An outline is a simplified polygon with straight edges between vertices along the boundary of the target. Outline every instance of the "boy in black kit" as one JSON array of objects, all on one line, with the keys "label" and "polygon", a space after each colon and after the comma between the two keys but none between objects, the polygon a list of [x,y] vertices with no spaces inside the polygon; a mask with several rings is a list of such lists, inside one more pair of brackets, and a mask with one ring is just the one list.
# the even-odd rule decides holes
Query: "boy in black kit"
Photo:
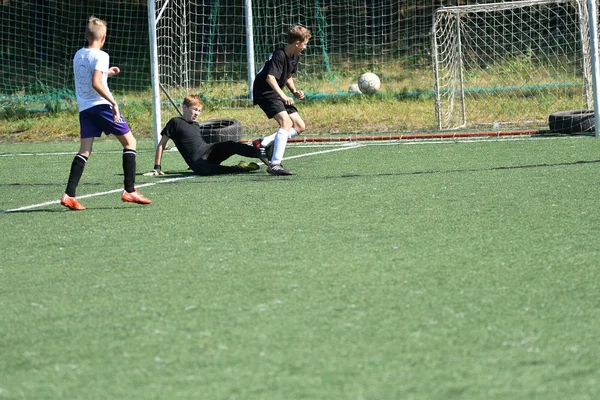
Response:
[{"label": "boy in black kit", "polygon": [[287,45],[274,51],[258,73],[254,82],[253,91],[253,102],[263,110],[269,119],[274,118],[280,127],[274,134],[252,142],[253,146],[262,153],[262,159],[266,153],[266,148],[273,143],[273,155],[267,167],[267,172],[274,175],[292,175],[291,171],[285,170],[281,164],[288,139],[297,135],[305,130],[305,124],[294,105],[294,99],[284,93],[283,88],[287,87],[294,96],[300,100],[304,99],[304,93],[296,89],[292,76],[297,71],[301,52],[306,48],[308,41],[312,36],[310,30],[300,25],[295,25],[287,31]]},{"label": "boy in black kit", "polygon": [[183,116],[172,118],[166,125],[161,133],[161,139],[156,149],[154,169],[146,175],[163,175],[161,163],[163,153],[169,140],[173,140],[179,152],[189,167],[198,175],[211,175],[250,172],[260,169],[258,163],[241,161],[238,165],[230,166],[219,165],[224,161],[235,154],[253,158],[261,158],[258,149],[241,142],[227,141],[208,144],[203,140],[200,128],[196,121],[203,109],[203,101],[196,95],[189,95],[184,98],[183,105]]}]

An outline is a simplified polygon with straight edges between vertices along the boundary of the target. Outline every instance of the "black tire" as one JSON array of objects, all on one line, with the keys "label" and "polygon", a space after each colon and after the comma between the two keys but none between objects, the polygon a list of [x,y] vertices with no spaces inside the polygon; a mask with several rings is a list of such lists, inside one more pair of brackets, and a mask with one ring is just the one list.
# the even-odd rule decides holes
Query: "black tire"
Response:
[{"label": "black tire", "polygon": [[551,132],[569,134],[578,133],[593,132],[595,129],[595,119],[593,110],[579,110],[575,111],[567,111],[554,113],[549,116],[549,127]]},{"label": "black tire", "polygon": [[199,122],[198,125],[200,126],[201,134],[205,142],[209,143],[213,143],[227,141],[240,141],[242,136],[242,126],[240,120],[208,120]]}]

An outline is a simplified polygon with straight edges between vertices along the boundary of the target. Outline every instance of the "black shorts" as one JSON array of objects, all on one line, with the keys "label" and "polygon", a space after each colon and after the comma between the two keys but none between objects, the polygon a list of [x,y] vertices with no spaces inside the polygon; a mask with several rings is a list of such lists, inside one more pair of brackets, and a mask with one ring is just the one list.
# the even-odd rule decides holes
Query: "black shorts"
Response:
[{"label": "black shorts", "polygon": [[289,114],[297,113],[298,112],[297,108],[293,105],[286,105],[281,98],[277,97],[276,99],[271,98],[267,98],[255,100],[255,104],[257,104],[265,113],[269,119],[273,118],[273,117],[281,112],[285,111]]}]

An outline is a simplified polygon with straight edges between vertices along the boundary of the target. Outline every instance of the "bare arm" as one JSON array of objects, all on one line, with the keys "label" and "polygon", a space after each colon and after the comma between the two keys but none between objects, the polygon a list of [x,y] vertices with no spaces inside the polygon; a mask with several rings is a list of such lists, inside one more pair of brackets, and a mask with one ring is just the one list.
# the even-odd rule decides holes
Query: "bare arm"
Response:
[{"label": "bare arm", "polygon": [[107,76],[110,77],[111,77],[120,73],[120,69],[118,67],[114,66],[112,67],[110,67]]},{"label": "bare arm", "polygon": [[161,165],[162,155],[165,150],[166,150],[166,146],[169,139],[169,137],[165,135],[162,135],[159,143],[156,149],[155,158],[155,166],[157,165]]},{"label": "bare arm", "polygon": [[294,102],[293,98],[288,97],[281,89],[277,83],[277,82],[276,78],[272,75],[268,74],[266,80],[267,82],[273,89],[281,98],[284,102],[285,104],[289,105],[294,104]]},{"label": "bare arm", "polygon": [[305,96],[303,91],[300,91],[296,90],[295,84],[291,75],[290,75],[287,80],[286,85],[296,98],[302,100]]},{"label": "bare arm", "polygon": [[120,116],[118,105],[109,90],[103,85],[102,80],[102,71],[95,70],[92,77],[92,86],[97,93],[111,103],[112,107],[112,112],[114,121],[118,120]]},{"label": "bare arm", "polygon": [[163,134],[159,143],[156,149],[155,154],[155,161],[154,168],[150,172],[144,173],[144,176],[153,176],[166,175],[162,170],[161,162],[163,153],[166,148],[167,143],[169,139],[169,137]]}]

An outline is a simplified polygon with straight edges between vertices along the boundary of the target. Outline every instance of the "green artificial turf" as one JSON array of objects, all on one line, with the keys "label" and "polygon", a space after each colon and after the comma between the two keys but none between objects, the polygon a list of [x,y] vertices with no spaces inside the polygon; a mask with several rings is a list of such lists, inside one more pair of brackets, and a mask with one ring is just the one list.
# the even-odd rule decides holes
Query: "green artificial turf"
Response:
[{"label": "green artificial turf", "polygon": [[161,178],[140,175],[153,167],[152,142],[139,142],[138,166],[140,191],[154,201],[148,207],[120,202],[122,179],[120,147],[116,141],[98,141],[77,192],[86,211],[74,212],[58,205],[77,143],[3,145],[0,151],[0,210],[18,210],[0,214],[0,399],[426,399],[596,399],[600,394],[600,344],[599,199],[600,141],[590,137],[508,141],[422,142],[332,147],[288,146],[285,166],[297,173],[290,177],[272,177],[262,170],[251,174],[194,178],[176,152],[165,152],[163,167],[169,173]]}]

